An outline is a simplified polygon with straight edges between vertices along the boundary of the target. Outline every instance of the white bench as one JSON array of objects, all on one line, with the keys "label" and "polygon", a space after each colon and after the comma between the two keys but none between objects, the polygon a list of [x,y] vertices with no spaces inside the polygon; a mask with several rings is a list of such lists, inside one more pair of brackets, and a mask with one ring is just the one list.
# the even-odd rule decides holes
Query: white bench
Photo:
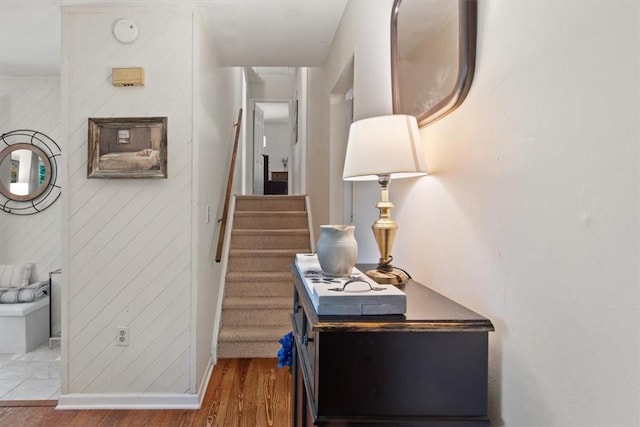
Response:
[{"label": "white bench", "polygon": [[30,303],[0,304],[0,354],[13,354],[29,352],[47,340],[49,336],[49,296]]}]

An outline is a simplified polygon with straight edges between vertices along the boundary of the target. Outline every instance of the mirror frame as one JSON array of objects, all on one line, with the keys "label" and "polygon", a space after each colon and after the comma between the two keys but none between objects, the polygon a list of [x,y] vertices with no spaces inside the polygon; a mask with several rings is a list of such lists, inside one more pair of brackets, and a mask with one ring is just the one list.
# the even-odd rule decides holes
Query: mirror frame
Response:
[{"label": "mirror frame", "polygon": [[22,196],[13,194],[4,185],[0,185],[0,211],[11,215],[30,215],[39,213],[51,207],[61,196],[61,188],[58,182],[58,159],[61,155],[61,148],[53,139],[39,131],[27,129],[19,129],[0,134],[0,146],[4,147],[0,152],[0,158],[4,159],[16,150],[27,149],[39,155],[45,166],[45,181],[36,190],[27,195]]},{"label": "mirror frame", "polygon": [[17,195],[13,193],[0,182],[0,193],[8,199],[22,202],[34,200],[44,192],[51,181],[52,171],[51,163],[48,157],[40,148],[28,143],[16,143],[18,144],[11,145],[0,151],[0,164],[15,151],[22,150],[28,150],[39,156],[45,167],[45,178],[43,182],[36,190],[24,195]]},{"label": "mirror frame", "polygon": [[[459,43],[458,50],[459,61],[456,82],[452,91],[430,108],[416,116],[418,123],[420,127],[430,124],[452,112],[463,102],[470,89],[475,69],[476,53],[477,15],[477,0],[458,0]],[[403,88],[402,83],[399,78],[397,67],[398,17],[401,10],[402,0],[394,0],[391,21],[391,67],[393,110],[394,114],[414,114],[410,112],[402,111],[400,105],[403,91],[411,90],[413,88]]]}]

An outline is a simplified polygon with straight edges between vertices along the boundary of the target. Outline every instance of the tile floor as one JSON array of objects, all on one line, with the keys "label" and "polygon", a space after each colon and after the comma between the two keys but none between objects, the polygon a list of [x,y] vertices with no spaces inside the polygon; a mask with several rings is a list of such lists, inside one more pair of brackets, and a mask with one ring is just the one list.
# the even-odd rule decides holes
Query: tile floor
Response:
[{"label": "tile floor", "polygon": [[29,353],[21,354],[0,354],[0,400],[57,400],[60,393],[60,349],[59,342],[54,341],[50,350],[48,340]]}]

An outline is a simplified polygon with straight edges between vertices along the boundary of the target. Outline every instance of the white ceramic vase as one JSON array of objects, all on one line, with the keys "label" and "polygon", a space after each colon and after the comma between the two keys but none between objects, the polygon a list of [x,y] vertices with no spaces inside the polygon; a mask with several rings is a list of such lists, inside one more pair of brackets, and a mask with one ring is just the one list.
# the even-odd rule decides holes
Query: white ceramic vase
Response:
[{"label": "white ceramic vase", "polygon": [[325,275],[333,277],[344,277],[350,275],[356,262],[357,254],[357,243],[354,236],[355,226],[347,225],[320,225],[320,236],[317,245],[317,255],[322,270]]}]

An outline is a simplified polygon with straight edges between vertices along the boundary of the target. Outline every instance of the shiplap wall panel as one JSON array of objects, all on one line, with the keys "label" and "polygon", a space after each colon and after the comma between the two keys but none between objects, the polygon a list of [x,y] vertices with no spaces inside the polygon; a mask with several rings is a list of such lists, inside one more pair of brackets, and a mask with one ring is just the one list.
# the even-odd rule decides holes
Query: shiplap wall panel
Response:
[{"label": "shiplap wall panel", "polygon": [[[174,317],[172,312],[177,308],[187,306],[189,303],[188,299],[184,294],[175,301],[176,305],[171,307],[171,311],[167,316],[170,321],[163,330],[163,334],[150,342],[148,346],[148,351],[153,353],[150,357],[144,358],[138,358],[132,361],[111,383],[107,388],[105,392],[133,392],[144,391],[148,385],[140,385],[135,387],[133,379],[138,378],[142,372],[147,383],[150,384],[149,380],[153,381],[165,374],[171,364],[170,354],[167,350],[176,342],[183,344],[179,347],[183,349],[189,345],[188,325],[190,316],[190,310],[186,308]],[[174,369],[174,372],[179,373],[184,368],[188,368],[188,363],[186,366]],[[151,364],[155,366],[152,370],[148,370]],[[183,392],[184,390],[177,389],[173,392]],[[161,365],[157,364],[161,361]]]},{"label": "shiplap wall panel", "polygon": [[[154,286],[162,289],[157,298],[153,299],[151,305],[149,300],[142,302],[145,309],[142,317],[152,319],[153,328],[149,328],[150,324],[138,319],[129,325],[130,332],[134,338],[128,347],[119,347],[122,351],[129,352],[129,358],[123,358],[116,354],[98,351],[93,354],[93,359],[88,358],[93,365],[104,367],[102,371],[76,378],[78,388],[86,392],[89,386],[94,390],[106,390],[109,386],[113,392],[112,383],[118,384],[117,378],[126,377],[129,369],[135,369],[135,365],[131,365],[131,359],[139,359],[144,360],[144,355],[155,342],[162,341],[162,337],[166,337],[165,329],[168,329],[178,315],[184,309],[185,287],[173,286],[176,279],[187,282],[189,278],[189,271],[182,271],[175,275],[176,264],[170,266],[166,271],[162,271],[161,280]],[[103,340],[109,340],[109,335],[107,334],[101,338],[97,338],[94,346],[99,349]],[[141,304],[131,305],[131,308],[139,307]],[[163,279],[166,274],[168,286]],[[111,372],[118,372],[117,376],[112,375]],[[82,361],[78,361],[79,366],[82,366]],[[112,345],[111,341],[108,345]]]},{"label": "shiplap wall panel", "polygon": [[[184,327],[185,324],[189,324],[191,316],[188,301],[185,308],[180,315],[164,332],[162,340],[156,340],[157,348],[157,357],[145,366],[137,366],[130,377],[134,379],[127,385],[127,390],[134,391],[141,390],[146,391],[159,377],[158,372],[163,373],[168,370],[179,355],[183,353],[185,348],[188,348],[190,339],[189,326]],[[184,366],[179,367],[173,367],[172,374],[179,373]]]},{"label": "shiplap wall panel", "polygon": [[149,190],[148,186],[135,183],[130,183],[134,187],[124,196],[121,191],[116,194],[122,208],[115,215],[110,208],[114,205],[107,203],[95,212],[81,211],[83,217],[75,219],[73,229],[70,229],[70,234],[77,242],[76,252],[72,254],[81,263],[87,263],[103,249],[103,245],[93,242],[100,237],[91,233],[92,224],[101,224],[100,234],[111,236],[125,228],[135,229],[136,225],[131,222],[137,219],[144,222],[143,211],[153,200],[154,193]]},{"label": "shiplap wall panel", "polygon": [[[108,302],[116,298],[122,298],[124,292],[128,289],[134,290],[143,289],[144,284],[154,278],[167,262],[176,257],[175,248],[184,246],[181,241],[185,239],[185,234],[178,230],[169,229],[154,240],[153,244],[158,246],[159,251],[149,255],[150,251],[131,245],[125,247],[112,260],[115,267],[101,272],[95,276],[101,279],[90,282],[99,285],[91,287],[94,291],[87,293],[83,293],[71,298],[71,303],[75,300],[90,301],[86,304],[69,313],[72,323],[81,325],[97,321],[97,310],[105,310],[104,301]],[[84,334],[89,334],[85,328],[70,331],[70,345],[75,345],[75,341]],[[167,222],[175,217],[176,225],[189,226],[181,215],[176,215],[172,217],[166,217]],[[154,228],[149,226],[147,236],[150,241],[155,233]],[[156,224],[150,224],[157,227],[168,226],[163,221]],[[140,243],[139,239],[133,243]]]},{"label": "shiplap wall panel", "polygon": [[188,381],[189,371],[184,371],[179,374],[179,368],[189,363],[190,356],[190,352],[184,351],[176,357],[172,365],[167,371],[167,373],[172,373],[172,375],[164,375],[156,379],[146,388],[146,392],[152,393],[169,388],[177,381],[184,381],[185,374]]},{"label": "shiplap wall panel", "polygon": [[[163,215],[155,209],[158,197],[162,197],[163,193],[158,193],[147,187],[141,192],[132,191],[133,197],[123,196],[110,198],[111,203],[105,204],[102,209],[88,217],[77,220],[82,226],[77,233],[69,232],[76,241],[77,247],[71,256],[77,257],[79,264],[83,265],[82,269],[95,268],[95,263],[89,262],[97,255],[101,257],[109,256],[109,252],[118,251],[129,243],[123,239],[113,242],[113,236],[119,232],[132,236],[148,228],[153,228],[151,221],[166,220],[167,215]],[[189,201],[184,198],[189,196],[190,179],[188,171],[184,171],[169,183],[161,184],[163,189],[171,191],[177,194],[174,206],[168,207],[172,212],[181,211],[185,203]],[[95,225],[101,229],[96,233],[91,233]],[[81,280],[89,280],[91,277],[82,277]],[[113,210],[116,205],[119,210],[115,212]],[[109,245],[105,245],[108,241]]]},{"label": "shiplap wall panel", "polygon": [[[73,380],[74,384],[83,392],[113,392],[142,391],[125,389],[122,383],[128,380],[140,370],[157,357],[162,357],[164,361],[169,356],[161,354],[166,345],[172,341],[185,327],[183,312],[189,309],[188,302],[188,295],[183,289],[171,287],[165,288],[161,298],[153,301],[153,306],[143,314],[154,320],[153,324],[144,324],[137,322],[129,325],[132,341],[128,347],[118,347],[122,353],[116,355],[101,351],[92,351],[93,358],[88,358],[90,365],[84,365],[86,370],[88,366],[99,366],[104,368],[100,371],[91,370],[92,376],[89,371]],[[171,372],[166,365],[165,371],[172,375],[179,375],[183,369],[189,369],[187,364]],[[99,348],[101,339],[97,339],[94,347]],[[111,339],[110,345],[115,344],[115,340]],[[78,366],[83,366],[82,361],[78,361]],[[184,273],[177,277],[186,277]],[[185,390],[174,390],[174,392],[181,392]],[[117,386],[123,386],[119,391]],[[102,339],[109,339],[107,335]],[[111,372],[118,372],[114,376]],[[146,354],[152,351],[152,355]],[[126,353],[127,357],[122,357]]]},{"label": "shiplap wall panel", "polygon": [[[20,216],[0,212],[0,264],[32,262],[36,265],[32,275],[32,280],[44,280],[48,278],[48,273],[61,267],[61,205],[59,201],[42,212],[34,215]],[[1,77],[0,82],[0,134],[20,129],[31,129],[44,133],[60,144],[60,86],[58,78],[35,78]],[[59,308],[55,307],[55,315],[59,319]],[[54,291],[60,291],[57,287]]]},{"label": "shiplap wall panel", "polygon": [[[68,241],[69,245],[68,358],[69,393],[179,393],[192,392],[189,381],[191,291],[192,117],[192,16],[190,12],[165,11],[143,8],[95,9],[76,7],[63,11],[65,31],[63,47],[68,63],[68,106],[68,186],[69,190]],[[158,180],[87,179],[87,119],[91,117],[132,117],[137,116],[168,116],[168,179]],[[140,66],[145,69],[146,83],[144,87],[116,88],[111,85],[111,67]],[[118,42],[111,35],[112,24],[125,15],[139,26],[139,38],[127,46]],[[116,346],[116,328],[120,326],[129,326],[130,343],[127,347]]]},{"label": "shiplap wall panel", "polygon": [[[149,318],[153,319],[153,329],[149,328],[141,322],[133,323],[130,327],[131,333],[137,338],[126,349],[132,357],[126,359],[109,355],[98,354],[96,363],[107,365],[112,363],[113,367],[110,371],[118,372],[118,376],[113,376],[106,370],[99,373],[91,383],[95,389],[117,392],[118,385],[122,382],[122,378],[128,378],[132,370],[141,369],[145,366],[144,358],[140,356],[149,351],[152,345],[160,343],[168,339],[170,327],[175,323],[188,303],[183,290],[177,287],[170,286],[153,305],[149,306],[144,315]],[[176,277],[188,279],[188,271],[183,271]],[[188,363],[179,369],[187,369]]]}]

